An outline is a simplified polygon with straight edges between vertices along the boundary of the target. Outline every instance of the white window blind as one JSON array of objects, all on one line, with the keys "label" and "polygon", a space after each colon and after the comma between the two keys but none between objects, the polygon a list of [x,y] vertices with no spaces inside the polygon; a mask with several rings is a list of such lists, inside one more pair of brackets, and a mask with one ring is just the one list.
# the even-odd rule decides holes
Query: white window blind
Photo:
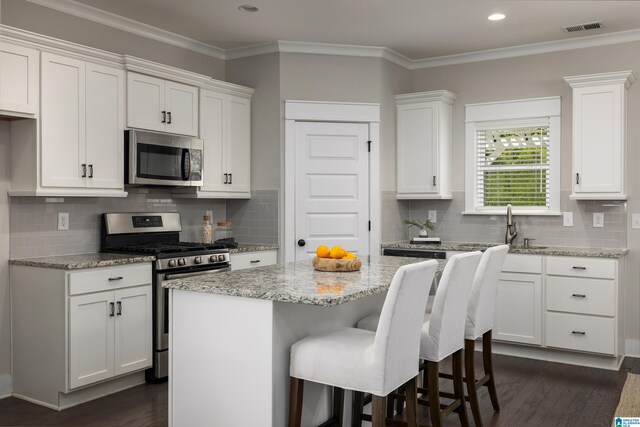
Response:
[{"label": "white window blind", "polygon": [[476,207],[480,210],[501,207],[511,204],[515,207],[542,209],[550,209],[550,158],[558,153],[552,153],[549,135],[549,125],[538,126],[516,127],[505,126],[476,128]]}]

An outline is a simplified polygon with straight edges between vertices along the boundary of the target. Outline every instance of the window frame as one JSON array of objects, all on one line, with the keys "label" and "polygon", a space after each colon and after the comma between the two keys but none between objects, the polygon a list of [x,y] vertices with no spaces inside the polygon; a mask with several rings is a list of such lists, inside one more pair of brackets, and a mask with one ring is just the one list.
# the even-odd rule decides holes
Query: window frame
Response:
[{"label": "window frame", "polygon": [[550,157],[549,166],[549,207],[513,207],[513,213],[517,215],[561,215],[560,208],[561,152],[561,97],[546,97],[517,100],[472,104],[465,105],[466,114],[465,121],[465,210],[462,214],[473,215],[506,215],[506,210],[502,207],[498,208],[478,207],[477,202],[477,130],[494,125],[498,127],[505,125],[512,127],[519,126],[525,127],[529,124],[548,120]]}]

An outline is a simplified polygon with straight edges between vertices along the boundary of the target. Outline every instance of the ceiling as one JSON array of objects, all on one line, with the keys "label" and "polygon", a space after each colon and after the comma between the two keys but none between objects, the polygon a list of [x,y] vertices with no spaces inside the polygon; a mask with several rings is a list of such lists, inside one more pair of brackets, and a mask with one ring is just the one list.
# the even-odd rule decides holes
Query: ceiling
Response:
[{"label": "ceiling", "polygon": [[[432,58],[441,56],[622,31],[640,28],[640,1],[519,1],[448,0],[169,0],[77,0],[75,1],[206,43],[226,49],[279,40],[387,47],[414,59]],[[562,27],[602,20],[604,28],[567,34]],[[252,4],[260,9],[255,13],[240,12],[237,7],[243,4]],[[508,16],[503,21],[491,22],[486,17],[497,11]]]}]

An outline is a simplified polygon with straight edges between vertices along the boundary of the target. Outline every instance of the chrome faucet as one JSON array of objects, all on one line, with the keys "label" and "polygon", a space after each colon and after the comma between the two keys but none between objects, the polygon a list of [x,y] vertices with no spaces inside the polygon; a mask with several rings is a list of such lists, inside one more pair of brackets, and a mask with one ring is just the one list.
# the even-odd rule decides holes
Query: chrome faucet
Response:
[{"label": "chrome faucet", "polygon": [[515,221],[513,221],[512,208],[511,204],[507,204],[507,228],[505,236],[505,244],[511,245],[517,236],[517,230]]}]

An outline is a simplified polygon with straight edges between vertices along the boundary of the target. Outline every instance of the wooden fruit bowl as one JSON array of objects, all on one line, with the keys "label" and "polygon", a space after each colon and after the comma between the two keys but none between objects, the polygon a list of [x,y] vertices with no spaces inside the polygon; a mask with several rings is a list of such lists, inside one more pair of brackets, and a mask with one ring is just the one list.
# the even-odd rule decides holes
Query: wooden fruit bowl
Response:
[{"label": "wooden fruit bowl", "polygon": [[320,258],[316,256],[312,259],[312,264],[315,269],[320,271],[335,272],[344,272],[359,271],[362,265],[362,261],[358,258],[350,259],[340,259],[324,258]]}]

